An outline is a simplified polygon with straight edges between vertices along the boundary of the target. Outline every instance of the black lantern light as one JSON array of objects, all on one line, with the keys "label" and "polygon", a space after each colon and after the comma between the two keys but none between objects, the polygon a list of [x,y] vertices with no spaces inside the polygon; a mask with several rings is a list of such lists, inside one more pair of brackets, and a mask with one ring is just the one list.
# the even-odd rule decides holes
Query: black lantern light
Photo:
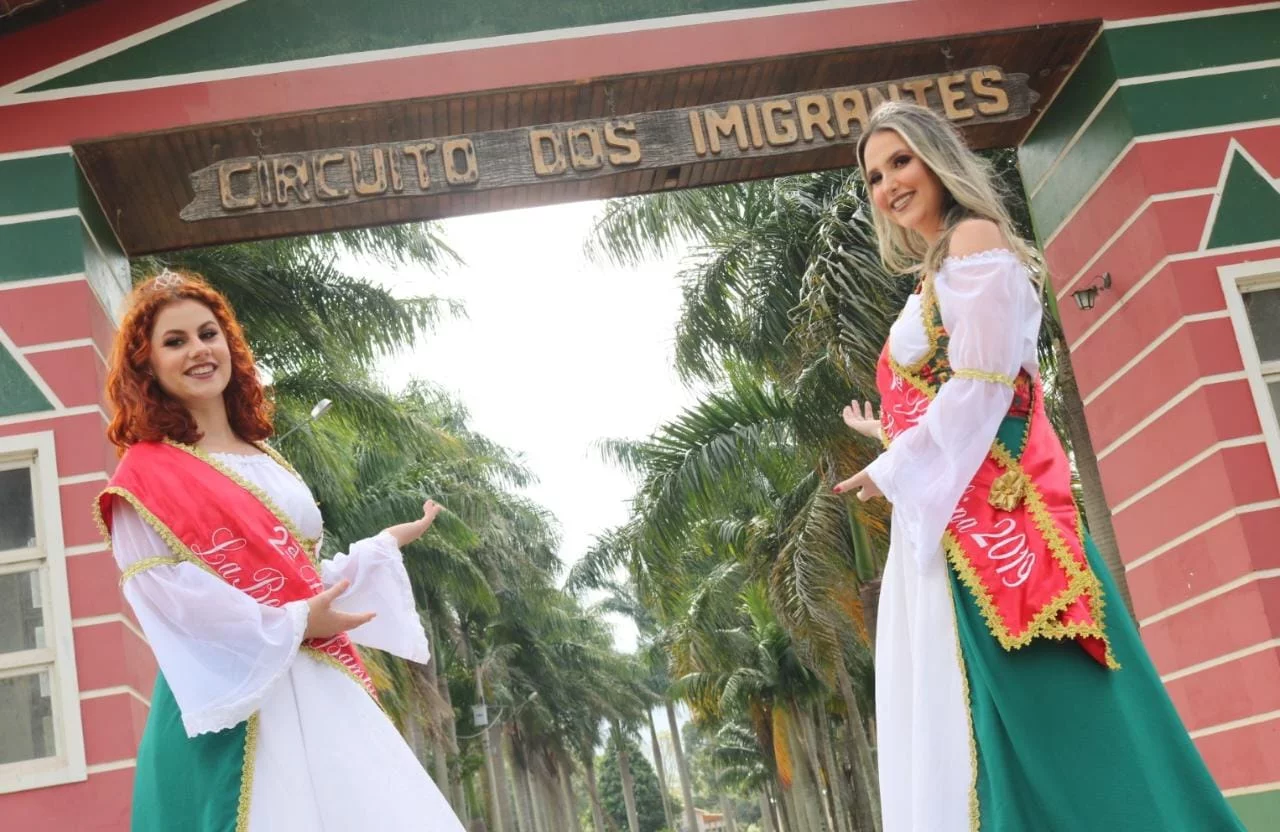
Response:
[{"label": "black lantern light", "polygon": [[1109,272],[1104,272],[1089,285],[1082,289],[1074,291],[1072,295],[1079,309],[1085,311],[1094,308],[1098,292],[1110,289],[1112,284],[1112,279]]}]

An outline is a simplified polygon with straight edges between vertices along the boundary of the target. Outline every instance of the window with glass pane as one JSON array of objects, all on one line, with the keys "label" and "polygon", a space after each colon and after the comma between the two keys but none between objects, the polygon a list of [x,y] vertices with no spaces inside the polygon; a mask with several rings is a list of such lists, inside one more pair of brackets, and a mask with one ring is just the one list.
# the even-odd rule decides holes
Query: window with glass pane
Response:
[{"label": "window with glass pane", "polygon": [[56,752],[53,718],[50,669],[46,667],[33,672],[29,671],[0,679],[0,765],[16,762],[54,756]]},{"label": "window with glass pane", "polygon": [[1248,291],[1242,295],[1252,336],[1258,351],[1263,379],[1267,385],[1275,413],[1280,419],[1280,287]]},{"label": "window with glass pane", "polygon": [[29,548],[36,546],[35,519],[31,467],[24,466],[0,471],[0,551]]},{"label": "window with glass pane", "polygon": [[46,648],[43,594],[40,569],[33,568],[25,570],[0,574],[0,653]]}]

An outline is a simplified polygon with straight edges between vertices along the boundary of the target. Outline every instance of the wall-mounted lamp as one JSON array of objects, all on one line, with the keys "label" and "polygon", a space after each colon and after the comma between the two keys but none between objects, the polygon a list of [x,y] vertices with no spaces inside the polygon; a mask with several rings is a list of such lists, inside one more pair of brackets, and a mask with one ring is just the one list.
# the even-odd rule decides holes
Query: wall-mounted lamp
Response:
[{"label": "wall-mounted lamp", "polygon": [[1098,292],[1110,289],[1112,285],[1112,279],[1109,272],[1105,272],[1096,278],[1093,283],[1082,289],[1074,291],[1072,295],[1079,309],[1087,311],[1094,307]]}]

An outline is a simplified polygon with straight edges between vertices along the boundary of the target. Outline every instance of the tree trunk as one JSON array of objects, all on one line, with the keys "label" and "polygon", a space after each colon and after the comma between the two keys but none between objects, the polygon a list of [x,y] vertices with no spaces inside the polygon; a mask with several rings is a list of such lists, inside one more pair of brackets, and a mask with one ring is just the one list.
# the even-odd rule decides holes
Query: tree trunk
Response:
[{"label": "tree trunk", "polygon": [[766,779],[764,786],[766,793],[774,810],[773,818],[776,828],[776,832],[791,832],[791,828],[784,808],[782,791],[779,780],[775,776]]},{"label": "tree trunk", "polygon": [[834,752],[835,738],[832,732],[826,708],[815,702],[814,711],[817,722],[816,731],[820,745],[821,761],[825,769],[828,786],[829,801],[836,828],[840,832],[852,832],[851,827],[852,818],[855,813],[855,800],[848,780],[839,766]]},{"label": "tree trunk", "polygon": [[727,832],[736,832],[736,821],[734,817],[732,807],[723,789],[717,764],[713,761],[717,758],[718,746],[715,733],[709,735],[710,756],[712,761],[712,785],[719,802],[722,815],[724,816]]},{"label": "tree trunk", "polygon": [[873,751],[866,731],[855,691],[843,659],[838,659],[835,666],[839,688],[849,714],[847,737],[849,757],[854,769],[854,774],[858,778],[856,791],[861,798],[859,818],[869,832],[881,829],[877,768]]},{"label": "tree trunk", "polygon": [[818,832],[824,828],[821,818],[821,798],[816,789],[807,761],[807,754],[800,736],[802,729],[798,708],[792,702],[786,709],[788,728],[788,739],[792,760],[792,807],[795,811],[797,823],[807,832]]},{"label": "tree trunk", "polygon": [[552,773],[544,771],[542,766],[538,766],[532,776],[537,786],[541,810],[542,827],[545,832],[564,832],[567,828],[567,819],[563,815],[563,806],[559,796],[559,789],[555,788]]},{"label": "tree trunk", "polygon": [[496,832],[517,832],[512,803],[511,792],[503,748],[501,726],[491,722],[484,734],[484,741],[486,753],[486,762],[489,768],[492,782],[492,798],[495,802],[493,813]]},{"label": "tree trunk", "polygon": [[[494,832],[518,832],[511,808],[500,730],[494,722],[489,721],[487,729],[483,731],[486,769],[490,786],[490,798],[494,803],[490,813]],[[460,629],[459,647],[464,665],[473,668],[476,702],[485,702],[481,665],[472,650],[465,622]]]},{"label": "tree trunk", "polygon": [[473,780],[470,785],[469,794],[478,818],[478,822],[472,821],[472,832],[489,832],[497,829],[497,809],[495,797],[496,791],[493,785],[493,773],[492,762],[485,751],[485,765],[479,769],[480,784],[478,794]]},{"label": "tree trunk", "polygon": [[1082,484],[1084,509],[1090,534],[1116,584],[1126,609],[1132,616],[1133,605],[1127,584],[1126,572],[1119,552],[1112,520],[1112,514],[1104,493],[1097,458],[1088,429],[1082,400],[1075,375],[1068,345],[1060,338],[1055,338],[1053,344],[1057,371],[1055,380],[1063,400],[1075,463]]},{"label": "tree trunk", "polygon": [[524,758],[523,749],[517,746],[518,741],[510,731],[504,731],[505,739],[510,755],[515,789],[518,797],[517,808],[520,819],[520,827],[522,832],[538,832],[536,815],[533,804],[532,791],[530,787],[527,764]]},{"label": "tree trunk", "polygon": [[581,824],[577,811],[577,802],[572,785],[572,764],[567,755],[560,762],[558,769],[563,800],[566,814],[569,820],[571,832],[582,832]]},{"label": "tree trunk", "polygon": [[722,789],[718,787],[717,789],[720,807],[725,820],[727,832],[736,832],[737,828],[732,804]]},{"label": "tree trunk", "polygon": [[[450,802],[465,824],[468,822],[466,801],[461,776],[460,767],[456,765],[450,766],[446,756],[445,769],[449,787]],[[453,716],[454,712],[451,695],[446,676],[439,674],[437,680],[437,688],[448,708],[448,716],[443,727],[448,740],[450,753],[457,754],[457,739],[456,722]],[[435,763],[439,766],[439,760]]]},{"label": "tree trunk", "polygon": [[[434,771],[434,778],[438,787],[443,794],[449,794],[449,780],[448,751],[443,742],[434,742],[432,752],[432,760]],[[440,691],[443,674],[439,674],[440,654],[434,652],[423,671],[423,677],[426,684],[433,689]],[[431,616],[427,616],[428,637],[430,645],[437,645],[435,624]],[[447,684],[443,687],[447,690]]]},{"label": "tree trunk", "polygon": [[761,832],[775,832],[773,813],[773,808],[766,789],[763,785],[758,795],[758,799],[761,812]]},{"label": "tree trunk", "polygon": [[837,832],[829,792],[829,784],[823,784],[822,769],[817,748],[817,739],[812,714],[795,703],[796,721],[798,727],[797,738],[804,748],[806,758],[813,780],[815,792],[824,828],[830,832]]},{"label": "tree trunk", "polygon": [[625,739],[618,723],[615,719],[612,724],[615,741],[617,745],[618,765],[628,823],[630,832],[639,832],[639,824],[635,798],[634,781],[630,768],[629,755],[626,749]]},{"label": "tree trunk", "polygon": [[651,737],[652,748],[655,768],[663,805],[665,822],[668,829],[673,831],[676,829],[666,777],[666,773],[655,724],[653,718],[651,709],[648,709],[647,714]]},{"label": "tree trunk", "polygon": [[673,702],[669,699],[664,699],[666,709],[681,786],[682,797],[684,802],[684,815],[686,832],[696,832],[697,827],[691,782]]},{"label": "tree trunk", "polygon": [[776,798],[778,806],[778,813],[779,825],[783,828],[783,832],[811,832],[802,817],[798,815],[794,805],[795,801],[795,781],[793,772],[793,781],[791,790],[784,787],[780,780],[776,780]]},{"label": "tree trunk", "polygon": [[594,757],[589,753],[584,762],[585,777],[590,801],[595,832],[608,832],[602,807],[600,802],[596,777]]}]

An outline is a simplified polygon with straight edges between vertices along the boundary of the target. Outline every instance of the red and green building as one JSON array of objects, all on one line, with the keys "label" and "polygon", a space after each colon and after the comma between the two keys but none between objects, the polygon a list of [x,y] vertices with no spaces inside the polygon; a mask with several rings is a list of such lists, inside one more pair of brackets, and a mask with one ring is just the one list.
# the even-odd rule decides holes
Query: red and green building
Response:
[{"label": "red and green building", "polygon": [[[105,356],[128,282],[127,257],[186,246],[723,182],[849,163],[848,144],[759,158],[712,159],[501,188],[188,222],[177,211],[192,198],[190,173],[225,159],[617,117],[994,66],[1025,75],[1038,97],[1020,120],[964,128],[976,144],[1016,146],[1038,237],[1045,248],[1142,634],[1178,709],[1220,786],[1252,830],[1280,829],[1280,238],[1280,5],[1190,0],[967,0],[682,0],[519,3],[502,0],[364,0],[101,0],[0,6],[0,823],[6,829],[125,830],[135,755],[156,667],[87,510],[116,459],[103,437]],[[1089,310],[1073,298],[1097,287]]]}]

